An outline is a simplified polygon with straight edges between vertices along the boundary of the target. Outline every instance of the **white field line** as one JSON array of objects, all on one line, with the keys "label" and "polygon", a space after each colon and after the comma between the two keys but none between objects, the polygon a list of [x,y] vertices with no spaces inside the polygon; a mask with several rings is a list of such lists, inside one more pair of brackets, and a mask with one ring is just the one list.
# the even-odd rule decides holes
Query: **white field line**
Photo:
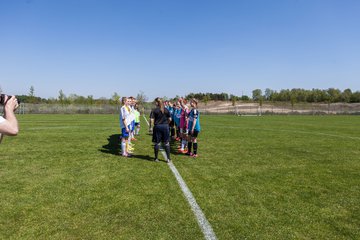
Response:
[{"label": "white field line", "polygon": [[[360,137],[347,136],[343,135],[332,134],[317,132],[304,131],[294,130],[278,129],[260,128],[249,128],[237,126],[226,126],[226,128],[235,129],[251,130],[262,131],[268,131],[283,132],[298,133],[303,134],[316,135],[332,137],[337,138],[349,139],[360,140]],[[220,125],[211,125],[211,128],[224,128],[224,126]]]},{"label": "white field line", "polygon": [[[200,207],[197,203],[195,198],[178,171],[175,166],[171,161],[168,165],[173,173],[182,191],[190,206],[192,210],[195,215],[199,225],[204,235],[205,239],[210,240],[215,240],[217,239],[215,234],[210,224],[206,218]],[[167,159],[167,158],[166,154],[162,148],[161,152],[165,159]],[[144,118],[148,125],[149,125],[149,123],[145,116],[144,117]]]}]

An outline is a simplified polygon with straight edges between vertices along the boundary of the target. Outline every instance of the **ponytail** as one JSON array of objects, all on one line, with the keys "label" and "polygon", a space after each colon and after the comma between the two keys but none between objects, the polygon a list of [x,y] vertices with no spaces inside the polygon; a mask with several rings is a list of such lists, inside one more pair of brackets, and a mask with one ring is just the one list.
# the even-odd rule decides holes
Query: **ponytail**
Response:
[{"label": "ponytail", "polygon": [[157,97],[155,100],[157,104],[160,108],[161,112],[164,113],[164,104],[161,98]]}]

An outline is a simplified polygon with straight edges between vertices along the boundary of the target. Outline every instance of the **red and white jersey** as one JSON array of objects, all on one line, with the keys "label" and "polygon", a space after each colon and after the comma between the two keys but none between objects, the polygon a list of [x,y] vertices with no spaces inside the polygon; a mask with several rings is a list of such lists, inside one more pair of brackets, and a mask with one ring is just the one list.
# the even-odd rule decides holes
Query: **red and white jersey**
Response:
[{"label": "red and white jersey", "polygon": [[189,109],[186,105],[184,106],[186,107],[182,108],[180,118],[180,128],[186,128],[187,126],[187,118],[189,113]]}]

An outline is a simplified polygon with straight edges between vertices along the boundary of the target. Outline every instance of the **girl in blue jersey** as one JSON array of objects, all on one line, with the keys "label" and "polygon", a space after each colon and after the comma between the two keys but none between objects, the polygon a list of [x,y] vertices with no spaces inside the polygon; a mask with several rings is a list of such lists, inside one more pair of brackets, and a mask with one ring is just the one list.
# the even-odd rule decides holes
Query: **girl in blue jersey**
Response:
[{"label": "girl in blue jersey", "polygon": [[[197,101],[194,97],[190,102],[191,108],[192,108],[188,116],[188,132],[189,136],[188,143],[188,151],[186,154],[193,157],[198,157],[197,153],[198,147],[197,138],[199,133],[201,129],[200,124],[200,114],[198,110],[197,109],[198,99]],[[193,146],[193,152],[191,152],[192,148]]]},{"label": "girl in blue jersey", "polygon": [[176,102],[176,106],[174,103],[174,110],[173,117],[175,125],[176,135],[176,141],[179,141],[180,139],[180,120],[181,114],[180,116],[181,110],[180,103],[178,102]]}]

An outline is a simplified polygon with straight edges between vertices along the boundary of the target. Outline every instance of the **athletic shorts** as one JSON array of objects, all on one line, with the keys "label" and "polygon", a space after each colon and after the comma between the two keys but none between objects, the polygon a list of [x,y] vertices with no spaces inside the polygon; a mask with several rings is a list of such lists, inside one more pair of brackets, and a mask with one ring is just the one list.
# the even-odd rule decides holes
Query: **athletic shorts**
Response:
[{"label": "athletic shorts", "polygon": [[122,138],[126,138],[129,137],[129,132],[126,132],[126,128],[122,128],[121,132],[122,136]]},{"label": "athletic shorts", "polygon": [[194,130],[192,134],[191,135],[191,131],[189,131],[190,136],[193,138],[197,138],[199,133],[199,131]]},{"label": "athletic shorts", "polygon": [[135,128],[135,121],[132,121],[131,124],[131,129],[129,130],[133,131]]},{"label": "athletic shorts", "polygon": [[153,129],[153,142],[158,143],[162,142],[165,143],[169,142],[170,135],[169,132],[169,125],[167,124],[158,124],[160,125],[155,125]]}]

